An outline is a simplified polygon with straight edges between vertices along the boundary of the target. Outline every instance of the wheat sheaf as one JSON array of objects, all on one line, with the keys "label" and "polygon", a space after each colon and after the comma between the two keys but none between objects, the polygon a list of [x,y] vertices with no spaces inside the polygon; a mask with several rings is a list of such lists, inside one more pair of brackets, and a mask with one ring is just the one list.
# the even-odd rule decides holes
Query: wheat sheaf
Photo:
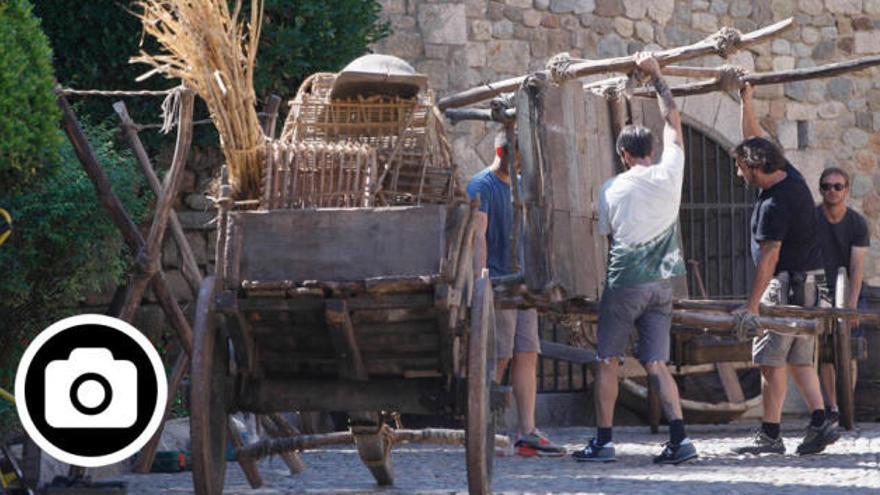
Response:
[{"label": "wheat sheaf", "polygon": [[160,44],[162,53],[150,54],[142,48],[139,55],[132,58],[131,63],[144,63],[154,67],[137,79],[141,80],[156,74],[161,74],[168,78],[181,80],[184,85],[197,93],[206,103],[213,121],[219,133],[221,147],[227,163],[230,182],[239,199],[253,199],[258,197],[260,189],[264,137],[255,107],[256,101],[253,85],[254,69],[263,16],[263,0],[250,0],[249,16],[242,20],[242,1],[229,2],[225,0],[141,0],[135,3],[134,14],[141,19],[145,34],[154,37]]}]

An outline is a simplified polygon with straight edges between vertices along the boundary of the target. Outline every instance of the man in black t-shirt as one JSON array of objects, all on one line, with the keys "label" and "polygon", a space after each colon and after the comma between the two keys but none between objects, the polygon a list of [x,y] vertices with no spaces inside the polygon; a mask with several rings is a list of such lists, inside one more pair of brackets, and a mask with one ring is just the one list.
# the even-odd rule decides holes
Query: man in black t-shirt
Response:
[{"label": "man in black t-shirt", "polygon": [[[850,185],[850,178],[848,172],[836,167],[824,169],[819,181],[822,203],[817,206],[818,228],[819,239],[822,246],[825,270],[830,289],[830,300],[833,305],[838,268],[842,267],[846,268],[850,283],[848,292],[845,296],[845,308],[856,309],[859,305],[864,269],[865,256],[870,243],[870,236],[866,220],[859,214],[845,205]],[[826,413],[832,423],[836,423],[839,417],[836,388],[836,373],[833,364],[822,362],[820,368],[820,376],[826,396]],[[855,385],[857,372],[856,360],[852,361],[853,386]],[[854,327],[853,336],[862,336],[859,327]]]},{"label": "man in black t-shirt", "polygon": [[[824,282],[821,248],[818,243],[815,208],[809,188],[801,175],[785,158],[777,146],[767,139],[754,112],[752,100],[753,88],[747,84],[742,92],[742,125],[744,140],[734,150],[738,173],[747,183],[760,189],[751,220],[751,242],[756,271],[747,304],[738,311],[741,318],[753,318],[758,315],[761,304],[794,304],[811,307],[818,303],[818,286]],[[753,340],[753,361],[761,367],[763,410],[762,424],[751,444],[734,449],[737,454],[784,453],[785,447],[780,432],[781,417],[787,386],[787,370],[791,374],[812,414],[806,434],[796,451],[801,455],[819,453],[839,438],[839,434],[825,415],[824,403],[814,362],[815,337],[786,335],[770,331],[765,331]]]}]

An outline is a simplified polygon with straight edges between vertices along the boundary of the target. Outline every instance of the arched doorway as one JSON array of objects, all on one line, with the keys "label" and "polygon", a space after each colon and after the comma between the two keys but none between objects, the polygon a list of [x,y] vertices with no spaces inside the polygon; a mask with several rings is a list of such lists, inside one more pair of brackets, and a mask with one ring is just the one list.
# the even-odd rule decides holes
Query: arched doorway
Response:
[{"label": "arched doorway", "polygon": [[749,250],[750,230],[750,219],[756,190],[746,186],[742,180],[736,176],[736,166],[726,147],[695,126],[684,124],[686,164],[680,217],[683,245],[688,266],[688,284],[691,297],[700,297],[696,266],[705,286],[708,296],[714,299],[742,299],[747,297],[754,274],[754,267]]}]

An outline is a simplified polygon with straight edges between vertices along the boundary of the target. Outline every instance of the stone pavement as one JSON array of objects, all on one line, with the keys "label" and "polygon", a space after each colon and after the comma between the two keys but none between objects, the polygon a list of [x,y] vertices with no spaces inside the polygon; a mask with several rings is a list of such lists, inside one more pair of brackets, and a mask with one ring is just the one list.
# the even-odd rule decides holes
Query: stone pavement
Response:
[{"label": "stone pavement", "polygon": [[[538,493],[721,494],[857,494],[880,493],[880,424],[862,424],[820,455],[801,457],[791,454],[801,439],[800,420],[788,420],[784,434],[789,454],[782,456],[737,456],[729,453],[730,448],[751,437],[753,422],[721,426],[691,426],[688,431],[702,455],[699,460],[679,466],[653,466],[650,458],[658,452],[666,434],[651,435],[645,427],[627,427],[614,429],[619,462],[600,465],[579,464],[568,458],[527,459],[512,457],[496,457],[493,489],[505,493]],[[466,493],[464,448],[442,446],[400,445],[393,452],[396,482],[393,488],[379,489],[360,461],[355,450],[346,446],[311,451],[301,454],[307,471],[295,476],[289,475],[283,462],[278,457],[262,461],[260,466],[265,486],[257,491],[249,488],[237,464],[228,464],[225,493],[255,495],[296,493],[345,494]],[[191,474],[124,475],[120,478],[129,481],[129,494],[169,494],[192,493]],[[553,440],[572,450],[581,447],[593,428],[557,428],[544,430]]]}]

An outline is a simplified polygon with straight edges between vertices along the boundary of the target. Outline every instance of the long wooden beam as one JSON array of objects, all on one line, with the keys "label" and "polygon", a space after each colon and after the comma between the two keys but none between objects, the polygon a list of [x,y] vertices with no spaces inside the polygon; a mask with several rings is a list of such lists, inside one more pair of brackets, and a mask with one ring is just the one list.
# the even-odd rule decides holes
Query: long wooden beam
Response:
[{"label": "long wooden beam", "polygon": [[[839,308],[808,308],[797,306],[767,306],[761,305],[759,314],[774,317],[805,318],[839,318],[849,320],[856,320],[876,322],[880,322],[880,312],[862,309],[858,310]],[[677,300],[674,304],[674,308],[686,310],[710,311],[727,313],[745,304],[745,300],[728,300],[724,301],[712,300]]]},{"label": "long wooden beam", "polygon": [[[747,83],[756,86],[784,83],[831,77],[872,67],[880,66],[880,56],[871,56],[847,61],[823,65],[818,67],[761,73],[745,74],[738,78],[740,85]],[[686,96],[710,93],[724,89],[725,83],[718,79],[708,80],[676,86],[671,89],[674,96]],[[655,92],[649,88],[640,88],[633,91],[633,96],[646,97],[655,97]]]},{"label": "long wooden beam", "polygon": [[[493,97],[499,94],[516,90],[529,76],[521,76],[487,84],[442,98],[437,105],[440,110],[470,105]],[[635,56],[626,56],[607,59],[585,61],[572,64],[566,72],[574,78],[578,78],[606,72],[619,72],[626,73],[635,69]],[[718,48],[712,39],[723,35],[724,28],[718,33],[691,45],[659,51],[654,54],[661,66],[699,57],[718,53]],[[742,36],[731,45],[730,50],[740,50],[776,37],[793,28],[795,24],[793,17]],[[544,70],[543,74],[547,75],[550,71]]]}]

